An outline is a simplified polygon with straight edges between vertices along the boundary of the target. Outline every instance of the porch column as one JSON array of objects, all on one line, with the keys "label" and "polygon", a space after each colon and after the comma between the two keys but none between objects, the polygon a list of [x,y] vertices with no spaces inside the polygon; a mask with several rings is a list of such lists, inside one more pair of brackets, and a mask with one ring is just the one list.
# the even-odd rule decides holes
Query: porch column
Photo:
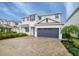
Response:
[{"label": "porch column", "polygon": [[35,28],[35,35],[33,36],[37,37],[37,28]]},{"label": "porch column", "polygon": [[63,39],[62,38],[61,27],[60,29],[59,27],[59,39]]},{"label": "porch column", "polygon": [[31,35],[31,27],[29,25],[29,35]]}]

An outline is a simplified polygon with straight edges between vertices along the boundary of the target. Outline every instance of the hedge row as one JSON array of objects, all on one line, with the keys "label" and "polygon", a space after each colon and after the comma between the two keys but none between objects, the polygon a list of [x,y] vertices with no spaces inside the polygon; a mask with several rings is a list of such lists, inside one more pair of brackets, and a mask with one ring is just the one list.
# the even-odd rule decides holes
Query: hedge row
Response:
[{"label": "hedge row", "polygon": [[4,39],[13,38],[25,36],[27,36],[27,34],[23,33],[19,33],[13,32],[9,32],[5,33],[3,32],[1,33],[0,34],[0,40]]}]

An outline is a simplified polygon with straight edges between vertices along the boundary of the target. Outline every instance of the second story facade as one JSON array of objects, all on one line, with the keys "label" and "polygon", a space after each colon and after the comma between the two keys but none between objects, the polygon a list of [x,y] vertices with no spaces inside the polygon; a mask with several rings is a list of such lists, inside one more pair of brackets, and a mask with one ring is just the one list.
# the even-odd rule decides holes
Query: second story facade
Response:
[{"label": "second story facade", "polygon": [[[37,15],[37,14],[28,15],[28,16],[21,18],[21,21],[19,22],[19,25],[23,25],[23,24],[29,24],[29,26],[34,26],[38,22],[45,19],[51,19],[51,20],[57,21],[57,22],[61,22],[61,13],[57,13],[57,14],[48,14],[48,15]],[[52,22],[47,20],[46,22]],[[45,21],[44,22],[45,22]]]}]

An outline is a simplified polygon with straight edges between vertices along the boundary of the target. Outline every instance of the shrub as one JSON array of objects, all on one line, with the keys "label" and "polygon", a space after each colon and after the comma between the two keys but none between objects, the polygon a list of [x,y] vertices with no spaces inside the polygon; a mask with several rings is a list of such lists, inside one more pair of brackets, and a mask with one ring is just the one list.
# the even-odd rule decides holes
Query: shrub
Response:
[{"label": "shrub", "polygon": [[12,34],[11,33],[7,33],[6,38],[12,38]]},{"label": "shrub", "polygon": [[13,31],[12,31],[9,33],[18,33]]},{"label": "shrub", "polygon": [[2,39],[6,39],[7,38],[6,34],[2,34]]},{"label": "shrub", "polygon": [[0,26],[0,32],[5,32],[6,29],[7,33],[10,28],[4,26]]},{"label": "shrub", "polygon": [[19,37],[23,36],[27,36],[27,34],[23,33],[18,33],[18,36],[21,36]]},{"label": "shrub", "polygon": [[6,37],[6,33],[5,35],[4,33],[0,35],[0,39],[5,39]]},{"label": "shrub", "polygon": [[2,34],[0,32],[0,41],[2,38]]},{"label": "shrub", "polygon": [[75,46],[75,47],[79,48],[79,40],[75,39],[73,41],[73,46]]},{"label": "shrub", "polygon": [[67,34],[67,38],[69,39],[70,42],[72,39],[72,38],[71,34],[75,34],[78,35],[79,33],[79,28],[75,25],[68,25],[70,26],[65,26],[61,31],[62,34]]},{"label": "shrub", "polygon": [[76,56],[79,56],[79,49],[73,46],[72,43],[68,42],[70,41],[65,41],[63,40],[61,41],[68,50],[69,52]]},{"label": "shrub", "polygon": [[13,38],[18,37],[17,34],[18,33],[11,33],[11,37]]},{"label": "shrub", "polygon": [[5,32],[7,33],[1,32],[0,35],[0,41],[2,39],[13,38],[17,37],[28,36],[24,33],[20,33],[12,32]]},{"label": "shrub", "polygon": [[68,34],[67,33],[63,33],[62,36],[62,38],[65,38],[63,39],[68,38]]}]

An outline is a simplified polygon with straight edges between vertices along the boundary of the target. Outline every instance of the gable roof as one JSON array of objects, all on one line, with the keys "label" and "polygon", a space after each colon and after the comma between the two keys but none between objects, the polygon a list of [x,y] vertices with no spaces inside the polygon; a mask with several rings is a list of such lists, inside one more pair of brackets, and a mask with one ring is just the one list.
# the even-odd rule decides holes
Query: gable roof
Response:
[{"label": "gable roof", "polygon": [[[52,19],[48,18],[48,20],[51,20],[55,22],[56,23],[61,23],[57,21]],[[46,18],[44,19],[39,21],[35,24],[38,24],[45,20],[46,20]]]},{"label": "gable roof", "polygon": [[53,14],[49,14],[43,15],[38,15],[42,17],[43,16],[48,16],[55,15],[59,14],[62,15],[62,13],[57,13]]},{"label": "gable roof", "polygon": [[65,23],[66,23],[70,20],[68,19],[71,19],[72,16],[76,14],[75,13],[79,10],[79,6],[70,16]]},{"label": "gable roof", "polygon": [[59,25],[64,25],[60,23],[42,23],[40,24],[35,24],[35,26],[48,26]]},{"label": "gable roof", "polygon": [[21,18],[22,19],[29,17],[31,15],[38,15],[39,17],[46,16],[57,15],[58,14],[62,15],[62,13],[56,13],[52,14],[47,14],[43,15],[39,14],[41,15],[37,14],[30,14]]}]

